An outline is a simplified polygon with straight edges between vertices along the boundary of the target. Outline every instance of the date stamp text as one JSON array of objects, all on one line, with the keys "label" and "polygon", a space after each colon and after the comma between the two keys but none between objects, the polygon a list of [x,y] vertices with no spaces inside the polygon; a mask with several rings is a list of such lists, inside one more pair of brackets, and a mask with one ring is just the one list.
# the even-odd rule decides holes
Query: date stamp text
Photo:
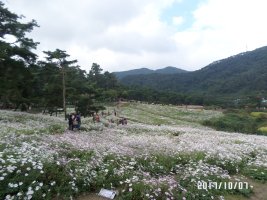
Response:
[{"label": "date stamp text", "polygon": [[226,182],[214,182],[198,181],[197,184],[197,188],[200,190],[209,190],[213,189],[218,190],[224,189],[222,190],[232,190],[239,189],[237,190],[248,189],[249,187],[249,186],[248,182],[230,182],[232,181]]}]

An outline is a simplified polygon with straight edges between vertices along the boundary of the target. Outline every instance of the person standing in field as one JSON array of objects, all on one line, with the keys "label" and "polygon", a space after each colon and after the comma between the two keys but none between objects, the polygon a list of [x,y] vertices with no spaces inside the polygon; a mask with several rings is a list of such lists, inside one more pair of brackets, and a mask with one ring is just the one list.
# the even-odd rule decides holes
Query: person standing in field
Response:
[{"label": "person standing in field", "polygon": [[100,115],[99,117],[98,113],[94,113],[93,117],[93,121],[94,123],[97,122],[97,123],[100,122]]},{"label": "person standing in field", "polygon": [[73,128],[77,128],[78,130],[78,120],[76,112],[73,116],[74,116],[72,120],[73,126]]},{"label": "person standing in field", "polygon": [[71,113],[68,118],[69,130],[73,130],[73,113]]},{"label": "person standing in field", "polygon": [[81,122],[81,117],[79,113],[76,115],[76,119],[78,123],[77,128],[79,130],[80,130]]},{"label": "person standing in field", "polygon": [[97,112],[95,118],[96,122],[100,122],[100,117]]}]

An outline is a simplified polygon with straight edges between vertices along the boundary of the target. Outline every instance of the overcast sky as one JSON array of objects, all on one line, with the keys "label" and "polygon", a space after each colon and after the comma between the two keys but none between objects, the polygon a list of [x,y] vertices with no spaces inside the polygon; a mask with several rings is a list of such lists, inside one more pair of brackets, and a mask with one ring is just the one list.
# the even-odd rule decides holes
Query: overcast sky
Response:
[{"label": "overcast sky", "polygon": [[41,44],[38,47],[38,54],[42,57],[41,52],[58,48],[70,54],[72,59],[77,59],[82,69],[89,70],[93,62],[98,63],[103,69],[112,72],[145,67],[156,69],[168,66],[173,66],[188,70],[194,70],[199,69],[217,60],[246,51],[252,50],[267,45],[267,28],[266,24],[267,14],[266,10],[267,6],[267,0],[2,0],[6,7],[17,14],[25,16],[27,20],[35,19],[41,27],[35,29],[29,36]]}]

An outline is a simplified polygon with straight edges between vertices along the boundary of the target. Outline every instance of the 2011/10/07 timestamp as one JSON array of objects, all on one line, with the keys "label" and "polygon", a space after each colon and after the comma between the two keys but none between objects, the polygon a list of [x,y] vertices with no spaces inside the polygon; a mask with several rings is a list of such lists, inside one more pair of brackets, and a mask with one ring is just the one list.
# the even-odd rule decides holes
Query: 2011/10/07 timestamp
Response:
[{"label": "2011/10/07 timestamp", "polygon": [[218,190],[222,189],[226,190],[230,190],[239,189],[237,190],[248,189],[249,187],[248,182],[218,182],[214,182],[198,181],[197,184],[197,188],[200,190],[209,190],[213,189]]}]

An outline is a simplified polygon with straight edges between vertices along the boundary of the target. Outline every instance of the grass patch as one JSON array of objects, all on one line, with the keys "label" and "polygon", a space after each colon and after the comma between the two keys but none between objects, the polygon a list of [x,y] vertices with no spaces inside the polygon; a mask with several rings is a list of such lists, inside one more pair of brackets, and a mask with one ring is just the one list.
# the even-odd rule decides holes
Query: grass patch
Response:
[{"label": "grass patch", "polygon": [[206,120],[202,123],[203,125],[212,127],[216,129],[216,130],[232,132],[238,132],[252,134],[257,134],[261,135],[263,134],[267,134],[267,128],[263,127],[262,126],[267,123],[267,121],[265,117],[265,113],[261,113],[255,112],[250,113],[246,111],[242,110],[240,111],[234,110],[229,111],[225,112],[223,116],[218,118]]},{"label": "grass patch", "polygon": [[46,129],[48,129],[48,133],[51,134],[62,134],[65,130],[66,126],[61,124],[52,124]]},{"label": "grass patch", "polygon": [[267,119],[267,113],[265,112],[251,112],[250,115],[257,118],[263,118]]},{"label": "grass patch", "polygon": [[266,127],[262,127],[258,128],[258,132],[263,135],[267,135],[267,127],[265,126]]},{"label": "grass patch", "polygon": [[253,179],[258,180],[264,183],[266,183],[267,181],[267,169],[263,167],[251,166],[251,167],[243,169],[242,173],[247,176]]}]

